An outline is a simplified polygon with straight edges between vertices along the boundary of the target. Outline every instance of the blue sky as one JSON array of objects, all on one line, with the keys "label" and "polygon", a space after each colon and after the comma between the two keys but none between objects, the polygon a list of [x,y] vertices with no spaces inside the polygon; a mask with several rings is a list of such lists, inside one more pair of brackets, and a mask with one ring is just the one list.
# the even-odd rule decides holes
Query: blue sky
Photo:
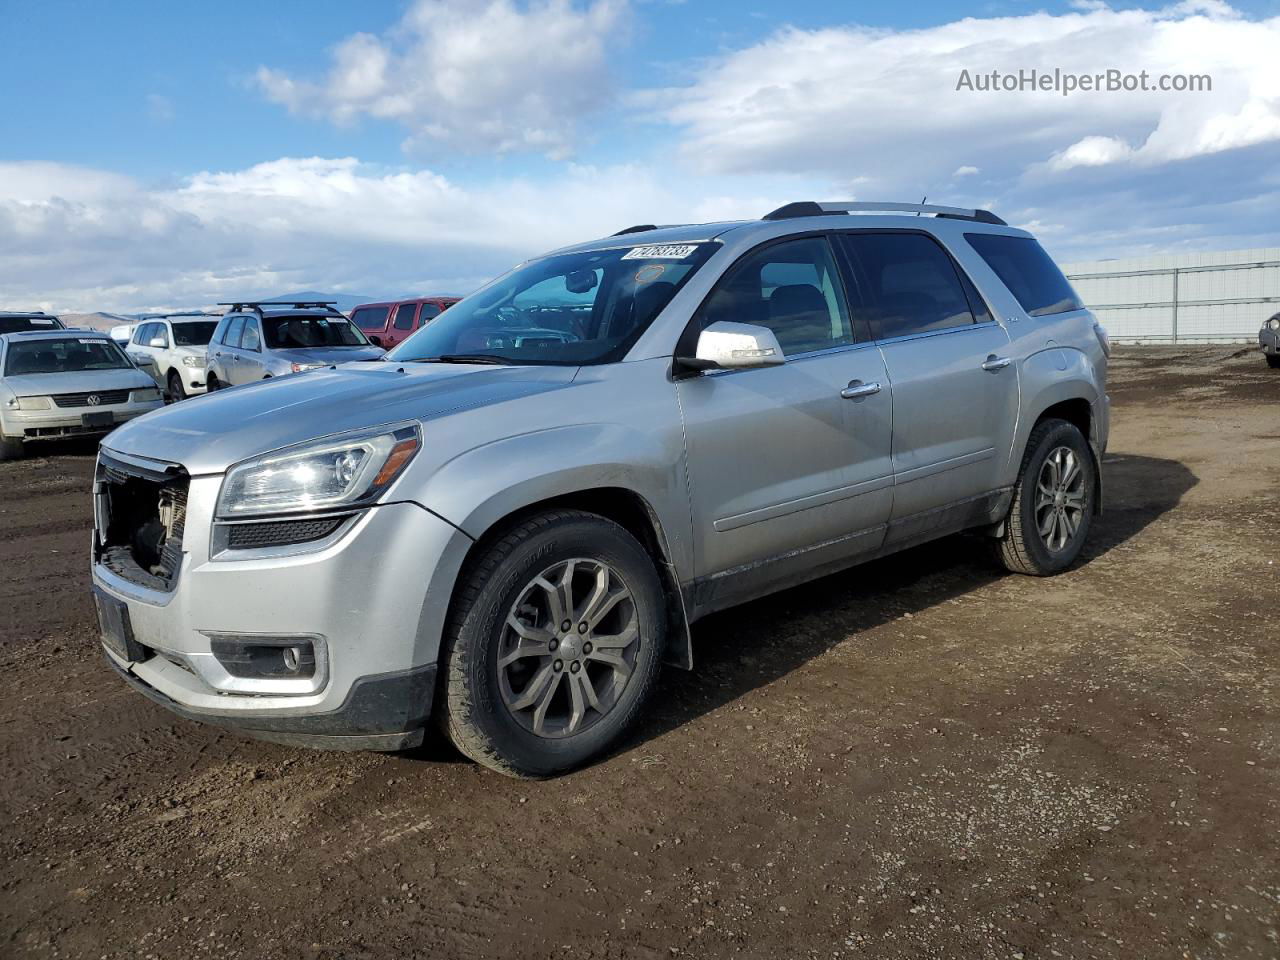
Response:
[{"label": "blue sky", "polygon": [[[385,294],[465,291],[522,257],[631,222],[753,216],[790,199],[930,199],[987,206],[1037,231],[1059,259],[1280,244],[1280,1],[1162,5],[1076,3],[726,2],[722,0],[418,0],[394,3],[281,0],[217,4],[0,1],[0,308],[37,303],[61,310],[196,306],[222,299],[305,287]],[[973,94],[954,90],[957,72],[1021,68],[1209,73],[1215,88],[1208,94]]]}]

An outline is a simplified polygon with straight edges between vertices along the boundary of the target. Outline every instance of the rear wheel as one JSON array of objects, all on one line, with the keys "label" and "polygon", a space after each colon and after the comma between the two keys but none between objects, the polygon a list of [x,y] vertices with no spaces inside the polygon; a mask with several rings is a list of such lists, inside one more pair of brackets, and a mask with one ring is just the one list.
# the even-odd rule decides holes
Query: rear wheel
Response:
[{"label": "rear wheel", "polygon": [[519,777],[545,777],[577,767],[607,749],[632,725],[657,680],[666,628],[662,588],[650,556],[625,529],[601,517],[578,511],[554,511],[529,518],[489,545],[462,573],[442,654],[444,698],[442,718],[450,738],[465,755],[500,772]]},{"label": "rear wheel", "polygon": [[24,450],[23,441],[19,438],[10,438],[0,437],[0,461],[14,460],[22,458],[24,454]]},{"label": "rear wheel", "polygon": [[167,380],[167,391],[166,400],[170,403],[176,403],[186,398],[186,393],[180,376],[177,371],[170,371]]},{"label": "rear wheel", "polygon": [[206,379],[206,390],[211,393],[221,388],[222,386],[216,375],[209,373]]},{"label": "rear wheel", "polygon": [[996,542],[997,557],[1009,571],[1043,577],[1062,571],[1077,560],[1088,536],[1097,496],[1097,476],[1091,452],[1083,435],[1075,425],[1059,419],[1048,419],[1036,425],[1029,438],[1009,515],[1002,535]]}]

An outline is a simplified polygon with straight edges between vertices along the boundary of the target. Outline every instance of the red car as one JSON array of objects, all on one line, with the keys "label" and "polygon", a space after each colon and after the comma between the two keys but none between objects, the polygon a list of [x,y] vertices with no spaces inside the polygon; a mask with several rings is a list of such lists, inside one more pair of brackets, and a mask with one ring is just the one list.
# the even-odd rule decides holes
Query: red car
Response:
[{"label": "red car", "polygon": [[460,299],[453,297],[427,297],[414,299],[364,304],[355,307],[349,318],[373,343],[388,349],[396,345]]}]

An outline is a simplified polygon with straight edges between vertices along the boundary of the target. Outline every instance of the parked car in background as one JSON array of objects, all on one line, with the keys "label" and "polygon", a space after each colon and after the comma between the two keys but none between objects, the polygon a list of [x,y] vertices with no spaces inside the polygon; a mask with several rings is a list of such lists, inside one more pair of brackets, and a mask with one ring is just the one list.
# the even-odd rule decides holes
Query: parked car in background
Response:
[{"label": "parked car in background", "polygon": [[[663,662],[692,666],[689,623],[716,610],[961,530],[978,531],[1006,569],[1042,577],[1077,561],[1098,508],[1109,421],[1107,336],[1036,239],[986,211],[930,205],[795,202],[754,221],[633,229],[534,258],[472,294],[378,362],[345,365],[176,406],[116,432],[102,447],[95,488],[99,506],[92,573],[109,661],[132,686],[177,713],[269,737],[341,748],[398,749],[421,742],[432,713],[464,754],[504,772],[536,778],[569,769],[608,749],[638,718]],[[182,503],[189,525],[154,523],[164,503]]]},{"label": "parked car in background", "polygon": [[133,336],[133,332],[138,325],[137,323],[126,323],[111,327],[108,334],[115,343],[127,352],[127,346]]},{"label": "parked car in background", "polygon": [[1259,339],[1267,364],[1274,369],[1280,368],[1280,312],[1264,322],[1259,334]]},{"label": "parked car in background", "polygon": [[371,342],[329,302],[236,302],[228,304],[229,309],[218,324],[210,343],[207,369],[208,389],[212,390],[354,361],[380,358],[385,351]]},{"label": "parked car in background", "polygon": [[171,404],[205,391],[205,372],[207,347],[220,318],[215,314],[169,314],[164,316],[148,317],[135,326],[127,348],[130,357],[140,366],[151,365],[156,381]]},{"label": "parked car in background", "polygon": [[0,334],[0,461],[21,456],[26,442],[75,435],[108,433],[119,424],[163,405],[162,397],[153,380],[135,367],[105,332],[68,330]]},{"label": "parked car in background", "polygon": [[42,330],[65,329],[65,326],[59,318],[40,311],[33,312],[0,312],[0,334],[13,333],[28,330]]},{"label": "parked car in background", "polygon": [[364,304],[355,307],[351,312],[351,319],[372,342],[389,350],[454,304],[460,301],[457,297],[427,297],[413,299]]},{"label": "parked car in background", "polygon": [[220,319],[217,315],[182,313],[149,318],[137,323],[126,351],[140,365],[150,363],[157,381],[169,402],[177,402],[191,395],[205,393],[205,380],[207,347]]}]

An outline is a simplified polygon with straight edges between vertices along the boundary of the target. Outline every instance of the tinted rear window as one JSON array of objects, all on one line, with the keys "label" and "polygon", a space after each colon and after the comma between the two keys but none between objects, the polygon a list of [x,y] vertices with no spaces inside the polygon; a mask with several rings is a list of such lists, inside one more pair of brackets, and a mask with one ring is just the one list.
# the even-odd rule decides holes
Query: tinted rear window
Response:
[{"label": "tinted rear window", "polygon": [[357,309],[353,314],[351,318],[354,323],[362,329],[376,331],[384,328],[391,308],[383,307]]},{"label": "tinted rear window", "polygon": [[54,318],[42,317],[0,317],[0,334],[12,333],[29,330],[48,330],[57,329],[61,326]]},{"label": "tinted rear window", "polygon": [[1009,289],[1029,316],[1036,317],[1083,309],[1083,303],[1061,271],[1035,239],[989,234],[966,234],[966,239]]}]

